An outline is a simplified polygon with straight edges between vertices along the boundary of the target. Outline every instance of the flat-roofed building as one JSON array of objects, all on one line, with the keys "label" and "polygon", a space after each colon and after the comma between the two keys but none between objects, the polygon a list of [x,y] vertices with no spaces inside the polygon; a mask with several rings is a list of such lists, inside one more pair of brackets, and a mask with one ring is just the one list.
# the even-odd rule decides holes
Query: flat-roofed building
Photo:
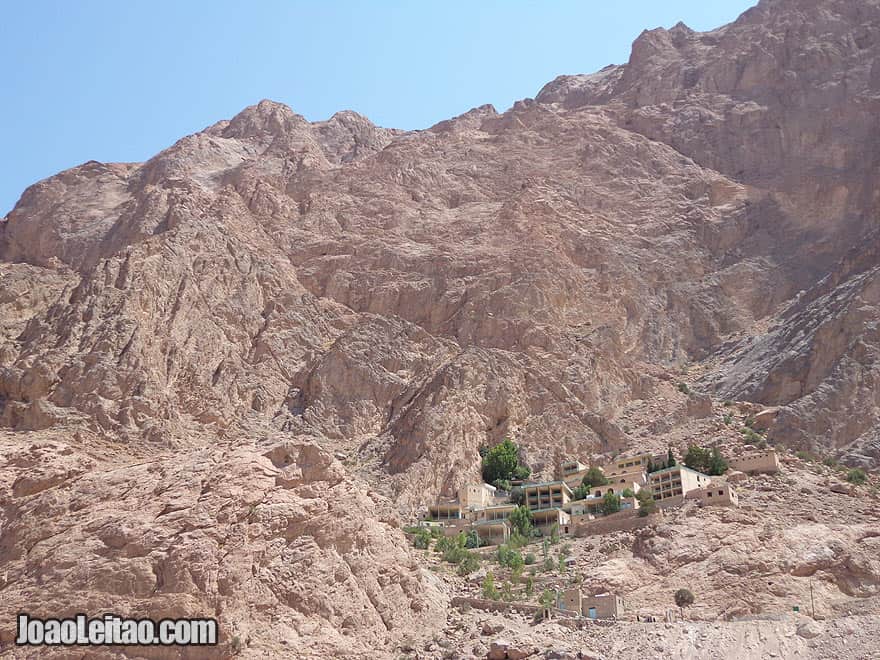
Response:
[{"label": "flat-roofed building", "polygon": [[561,463],[561,470],[563,479],[573,474],[587,470],[587,466],[576,460],[568,460]]},{"label": "flat-roofed building", "polygon": [[572,490],[565,482],[561,481],[544,482],[525,484],[522,487],[524,495],[524,503],[530,510],[540,509],[561,508],[571,500],[572,494]]},{"label": "flat-roofed building", "polygon": [[[570,513],[572,517],[597,517],[605,515],[605,501],[604,496],[593,496],[578,500],[574,500],[567,504],[565,510]],[[634,497],[626,497],[620,496],[620,510],[635,509],[639,508],[638,498]]]},{"label": "flat-roofed building", "polygon": [[630,479],[624,479],[619,482],[615,481],[602,486],[595,486],[591,488],[590,493],[591,497],[602,497],[608,493],[620,495],[627,489],[631,490],[634,494],[639,492],[642,488],[644,484],[644,479],[637,481]]},{"label": "flat-roofed building", "polygon": [[532,510],[532,525],[539,530],[545,535],[550,535],[555,525],[558,534],[567,534],[571,532],[571,516],[561,508],[551,508],[549,509],[542,509]]},{"label": "flat-roofed building", "polygon": [[476,520],[482,522],[497,521],[506,520],[517,506],[512,503],[503,503],[505,504],[500,504],[488,506],[476,512]]},{"label": "flat-roofed building", "polygon": [[760,451],[752,451],[739,456],[733,457],[728,460],[728,464],[730,469],[752,474],[757,473],[775,473],[779,471],[780,467],[779,460],[775,450],[771,449]]},{"label": "flat-roofed building", "polygon": [[621,617],[624,612],[624,602],[623,598],[615,594],[606,593],[592,596],[586,596],[582,598],[581,605],[581,611],[583,616],[594,619],[615,619]]},{"label": "flat-roofed building", "polygon": [[653,472],[648,475],[649,485],[654,500],[659,503],[674,498],[683,498],[688,492],[708,485],[712,481],[709,476],[696,471],[682,465],[678,465]]},{"label": "flat-roofed building", "polygon": [[477,532],[481,540],[490,545],[496,545],[504,543],[509,540],[511,532],[510,525],[505,519],[500,520],[485,520],[474,522],[473,527]]},{"label": "flat-roofed building", "polygon": [[459,491],[459,501],[464,508],[472,510],[483,508],[493,503],[495,498],[496,488],[490,484],[482,483],[477,484],[468,484],[462,487]]},{"label": "flat-roofed building", "polygon": [[707,486],[691,491],[686,495],[686,499],[697,500],[701,506],[738,506],[738,495],[733,487],[724,481],[714,480]]},{"label": "flat-roofed building", "polygon": [[576,612],[582,616],[594,619],[612,619],[621,617],[624,612],[624,601],[619,595],[609,593],[590,596],[584,596],[579,588],[571,588],[561,593],[558,599],[558,605],[560,609]]},{"label": "flat-roofed building", "polygon": [[465,518],[465,511],[460,503],[456,500],[438,501],[434,504],[428,506],[428,518],[437,521],[456,520]]}]

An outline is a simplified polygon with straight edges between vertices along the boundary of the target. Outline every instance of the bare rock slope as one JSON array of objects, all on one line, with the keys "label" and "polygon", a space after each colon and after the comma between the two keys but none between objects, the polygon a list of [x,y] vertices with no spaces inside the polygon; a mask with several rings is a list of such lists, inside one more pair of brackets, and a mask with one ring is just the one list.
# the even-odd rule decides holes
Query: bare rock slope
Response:
[{"label": "bare rock slope", "polygon": [[[83,164],[30,187],[0,227],[0,423],[6,430],[0,512],[0,598],[11,613],[53,575],[47,610],[85,602],[160,609],[188,594],[186,613],[218,612],[240,636],[260,624],[265,639],[295,641],[303,655],[393,650],[404,629],[429,631],[445,602],[444,587],[403,548],[398,519],[479,475],[479,447],[507,436],[520,442],[535,473],[550,476],[559,458],[635,447],[712,404],[682,408],[669,402],[674,383],[693,372],[692,387],[714,397],[781,407],[769,438],[875,469],[880,463],[880,307],[877,174],[880,149],[880,4],[875,0],[763,0],[734,23],[703,34],[682,26],[645,32],[635,41],[629,63],[584,76],[563,76],[503,114],[486,105],[420,132],[389,131],[350,111],[313,124],[283,105],[266,100],[179,142],[142,164]],[[645,400],[660,406],[641,424],[627,418]]]}]

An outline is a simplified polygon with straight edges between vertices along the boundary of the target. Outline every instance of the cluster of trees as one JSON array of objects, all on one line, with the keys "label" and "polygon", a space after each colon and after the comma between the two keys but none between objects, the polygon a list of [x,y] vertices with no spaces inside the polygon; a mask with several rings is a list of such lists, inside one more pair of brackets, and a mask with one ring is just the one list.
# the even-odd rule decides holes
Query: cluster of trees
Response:
[{"label": "cluster of trees", "polygon": [[467,533],[462,531],[458,535],[451,537],[444,536],[441,529],[435,528],[411,527],[404,530],[412,535],[414,547],[420,549],[429,549],[434,540],[434,551],[441,554],[444,561],[456,565],[459,575],[465,576],[478,570],[480,566],[480,557],[469,549],[480,547],[482,540],[474,529]]},{"label": "cluster of trees", "polygon": [[666,461],[661,461],[656,464],[650,458],[646,466],[646,472],[650,474],[650,473],[671,467],[675,467],[677,463],[671,447],[669,446]]},{"label": "cluster of trees", "polygon": [[728,468],[728,464],[717,447],[709,449],[695,445],[690,445],[684,459],[684,463],[687,467],[712,476],[722,475]]},{"label": "cluster of trees", "polygon": [[517,445],[508,439],[504,439],[501,443],[489,449],[481,449],[482,461],[482,472],[483,480],[502,490],[511,491],[511,480],[522,480],[528,478],[531,472],[529,468],[519,462],[519,451]]}]

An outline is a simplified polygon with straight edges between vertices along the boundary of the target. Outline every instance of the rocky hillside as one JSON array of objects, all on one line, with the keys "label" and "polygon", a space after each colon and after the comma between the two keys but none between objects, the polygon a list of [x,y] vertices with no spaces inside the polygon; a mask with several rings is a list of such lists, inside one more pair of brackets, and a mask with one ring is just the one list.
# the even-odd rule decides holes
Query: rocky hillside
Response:
[{"label": "rocky hillside", "polygon": [[716,418],[725,399],[778,408],[768,440],[871,469],[880,468],[880,63],[880,3],[876,0],[763,0],[734,23],[703,34],[681,25],[644,32],[634,43],[629,63],[592,74],[559,77],[503,114],[485,105],[420,132],[383,129],[352,111],[312,124],[283,105],[266,100],[179,142],[144,163],[82,165],[31,186],[0,226],[0,422],[4,460],[0,504],[0,644],[10,641],[12,613],[40,597],[44,614],[93,609],[219,615],[228,653],[250,637],[255,649],[319,656],[391,653],[415,629],[428,635],[444,626],[449,588],[405,547],[400,523],[428,501],[478,477],[480,446],[511,436],[535,473],[549,477],[561,457],[604,454],[716,432],[697,421]]}]

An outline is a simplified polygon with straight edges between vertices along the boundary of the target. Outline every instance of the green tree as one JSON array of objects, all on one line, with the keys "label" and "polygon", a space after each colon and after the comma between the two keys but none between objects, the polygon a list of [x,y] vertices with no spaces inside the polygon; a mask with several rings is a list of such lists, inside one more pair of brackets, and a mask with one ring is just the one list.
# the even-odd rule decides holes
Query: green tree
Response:
[{"label": "green tree", "polygon": [[482,594],[485,599],[498,600],[500,596],[495,586],[493,573],[488,571],[482,583]]},{"label": "green tree", "polygon": [[682,618],[684,618],[684,608],[692,605],[695,601],[694,595],[690,590],[682,588],[676,591],[674,595],[675,604],[680,608]]},{"label": "green tree", "polygon": [[656,468],[651,458],[649,458],[646,465],[646,473],[649,474],[656,471],[659,468]]},{"label": "green tree", "polygon": [[519,464],[515,469],[513,475],[515,479],[520,480],[525,480],[530,476],[531,472],[530,468],[526,466]]},{"label": "green tree", "polygon": [[709,451],[696,445],[690,445],[684,458],[684,464],[691,469],[703,472],[707,470],[709,464],[710,456]]},{"label": "green tree", "polygon": [[467,534],[466,538],[465,547],[470,549],[479,548],[481,545],[482,541],[476,529],[471,529]]},{"label": "green tree", "polygon": [[566,557],[561,554],[558,557],[557,565],[557,569],[559,573],[565,573],[567,569]]},{"label": "green tree", "polygon": [[863,469],[859,468],[854,468],[849,470],[846,477],[847,481],[854,484],[859,485],[866,483],[867,479],[867,474]]},{"label": "green tree", "polygon": [[517,445],[508,439],[504,439],[501,443],[488,450],[483,458],[482,467],[482,473],[484,481],[493,484],[498,481],[508,481],[512,479],[524,479],[531,473],[528,468],[519,464]]},{"label": "green tree", "polygon": [[722,475],[728,470],[728,464],[721,453],[719,447],[715,447],[711,450],[711,454],[709,458],[707,469],[707,474],[714,476]]},{"label": "green tree", "polygon": [[517,505],[522,505],[525,499],[525,495],[524,491],[521,486],[516,486],[511,489],[510,494],[510,502]]},{"label": "green tree", "polygon": [[602,510],[604,515],[609,515],[618,512],[620,509],[620,496],[616,494],[608,492],[603,498]]},{"label": "green tree", "polygon": [[643,488],[635,495],[639,503],[639,516],[645,517],[656,511],[656,502],[651,493],[647,488]]},{"label": "green tree", "polygon": [[507,602],[511,602],[514,599],[511,582],[505,581],[502,587],[501,596],[502,599]]},{"label": "green tree", "polygon": [[549,539],[545,538],[542,541],[543,558],[544,556],[545,560],[548,557],[549,553],[549,548],[550,544]]},{"label": "green tree", "polygon": [[573,490],[572,496],[573,500],[580,500],[584,499],[589,496],[590,492],[590,487],[582,483]]},{"label": "green tree", "polygon": [[524,563],[527,565],[534,565],[536,562],[536,557],[534,553],[529,552],[525,555],[524,559]]},{"label": "green tree", "polygon": [[668,450],[666,467],[673,467],[677,465],[676,460],[672,450],[671,445]]},{"label": "green tree", "polygon": [[525,596],[529,599],[533,596],[534,588],[534,576],[528,576],[526,581],[525,590]]},{"label": "green tree", "polygon": [[631,498],[635,496],[635,494],[632,488],[627,488],[622,491],[621,496],[625,498]]},{"label": "green tree", "polygon": [[588,489],[597,486],[603,486],[609,483],[607,478],[601,469],[595,466],[589,468],[582,480],[582,485],[587,487]]},{"label": "green tree", "polygon": [[539,603],[544,607],[554,607],[556,603],[556,596],[555,592],[548,589],[545,589],[539,599]]},{"label": "green tree", "polygon": [[527,507],[520,505],[515,508],[510,514],[508,519],[514,530],[526,538],[532,529],[532,513]]}]

